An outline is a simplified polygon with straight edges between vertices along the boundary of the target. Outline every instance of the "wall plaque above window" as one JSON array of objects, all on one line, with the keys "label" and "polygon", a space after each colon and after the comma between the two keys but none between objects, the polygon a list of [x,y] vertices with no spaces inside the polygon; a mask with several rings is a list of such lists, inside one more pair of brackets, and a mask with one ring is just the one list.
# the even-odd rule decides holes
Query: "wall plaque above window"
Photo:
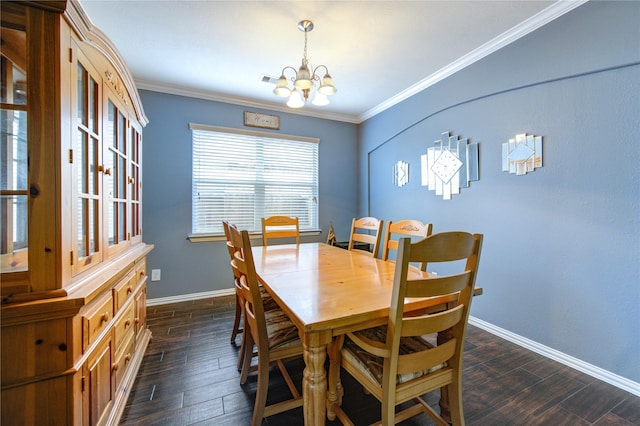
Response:
[{"label": "wall plaque above window", "polygon": [[278,130],[280,129],[280,117],[276,115],[272,115],[254,112],[246,111],[244,113],[244,125],[247,126],[263,128]]}]

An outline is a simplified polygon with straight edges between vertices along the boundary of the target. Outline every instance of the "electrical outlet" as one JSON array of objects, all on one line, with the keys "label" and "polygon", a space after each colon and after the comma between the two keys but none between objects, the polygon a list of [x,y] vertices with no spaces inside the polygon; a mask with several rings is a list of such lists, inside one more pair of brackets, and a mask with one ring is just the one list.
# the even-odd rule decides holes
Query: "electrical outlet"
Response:
[{"label": "electrical outlet", "polygon": [[161,270],[159,269],[152,269],[151,274],[151,281],[160,281],[161,279]]}]

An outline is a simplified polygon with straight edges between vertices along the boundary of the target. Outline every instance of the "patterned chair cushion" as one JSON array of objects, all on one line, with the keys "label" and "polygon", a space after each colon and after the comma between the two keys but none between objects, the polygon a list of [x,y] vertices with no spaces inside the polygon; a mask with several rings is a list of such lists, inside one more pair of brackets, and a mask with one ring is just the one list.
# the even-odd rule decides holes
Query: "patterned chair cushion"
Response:
[{"label": "patterned chair cushion", "polygon": [[267,311],[265,307],[265,315],[267,330],[269,344],[269,348],[272,349],[284,347],[288,347],[301,344],[299,339],[297,327],[293,324],[289,318],[282,310],[278,308],[276,303],[276,307]]},{"label": "patterned chair cushion", "polygon": [[265,312],[271,310],[276,309],[280,309],[276,302],[275,302],[271,296],[264,287],[260,286],[260,292],[263,303],[263,308]]},{"label": "patterned chair cushion", "polygon": [[[342,357],[346,359],[352,364],[356,366],[373,380],[382,386],[382,379],[384,358],[372,354],[362,349],[347,337],[345,340],[342,352]],[[402,337],[400,341],[400,346],[399,350],[401,355],[410,353],[429,348],[433,348],[434,346],[421,337]],[[366,338],[380,342],[386,342],[387,325],[361,331],[356,333]],[[401,384],[443,368],[445,364],[440,364],[428,369],[421,371],[399,375],[396,378],[396,384]]]}]

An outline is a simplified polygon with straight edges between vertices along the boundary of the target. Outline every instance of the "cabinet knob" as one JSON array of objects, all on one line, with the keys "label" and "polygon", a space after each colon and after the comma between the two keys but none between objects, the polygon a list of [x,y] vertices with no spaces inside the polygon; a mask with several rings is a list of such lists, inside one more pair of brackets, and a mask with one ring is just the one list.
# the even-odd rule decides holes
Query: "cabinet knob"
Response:
[{"label": "cabinet knob", "polygon": [[104,312],[101,318],[101,322],[107,322],[109,319],[109,312],[105,312],[105,314]]},{"label": "cabinet knob", "polygon": [[125,329],[129,327],[131,325],[131,321],[128,319],[127,319],[124,324]]},{"label": "cabinet knob", "polygon": [[131,294],[132,292],[132,286],[128,286],[127,290],[127,294]]},{"label": "cabinet knob", "polygon": [[134,321],[135,321],[136,324],[139,324],[140,322],[140,318],[138,317],[136,317]]},{"label": "cabinet knob", "polygon": [[128,183],[131,184],[135,183],[134,182],[134,179],[131,177],[128,178]]},{"label": "cabinet knob", "polygon": [[113,363],[111,367],[112,371],[117,371],[118,369],[118,363]]},{"label": "cabinet knob", "polygon": [[128,363],[131,359],[131,355],[130,353],[126,353],[128,354],[126,355],[124,360],[126,365],[127,362]]},{"label": "cabinet knob", "polygon": [[144,277],[145,275],[145,271],[140,271],[140,277]]},{"label": "cabinet knob", "polygon": [[98,171],[108,175],[111,175],[111,169],[109,168],[105,168],[105,166],[103,165],[99,165],[98,167]]}]

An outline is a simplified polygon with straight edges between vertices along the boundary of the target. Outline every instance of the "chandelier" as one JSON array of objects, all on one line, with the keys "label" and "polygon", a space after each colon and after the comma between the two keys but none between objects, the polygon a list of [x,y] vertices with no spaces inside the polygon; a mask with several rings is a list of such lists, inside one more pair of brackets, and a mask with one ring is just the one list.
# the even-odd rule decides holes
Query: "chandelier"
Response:
[{"label": "chandelier", "polygon": [[[307,57],[307,33],[311,31],[314,27],[313,22],[309,20],[303,20],[298,23],[298,28],[304,32],[304,51],[301,65],[298,70],[291,66],[285,66],[282,71],[281,75],[277,82],[274,90],[274,94],[281,97],[288,97],[287,106],[294,108],[298,108],[302,107],[309,97],[314,89],[317,81],[320,85],[315,92],[312,103],[320,106],[329,104],[327,96],[335,94],[337,90],[329,73],[328,68],[324,65],[319,65],[315,69],[309,65]],[[288,80],[284,73],[288,70],[292,70],[296,74],[290,78],[293,84],[293,90],[289,86]],[[321,69],[325,71],[322,79],[318,75]]]}]

